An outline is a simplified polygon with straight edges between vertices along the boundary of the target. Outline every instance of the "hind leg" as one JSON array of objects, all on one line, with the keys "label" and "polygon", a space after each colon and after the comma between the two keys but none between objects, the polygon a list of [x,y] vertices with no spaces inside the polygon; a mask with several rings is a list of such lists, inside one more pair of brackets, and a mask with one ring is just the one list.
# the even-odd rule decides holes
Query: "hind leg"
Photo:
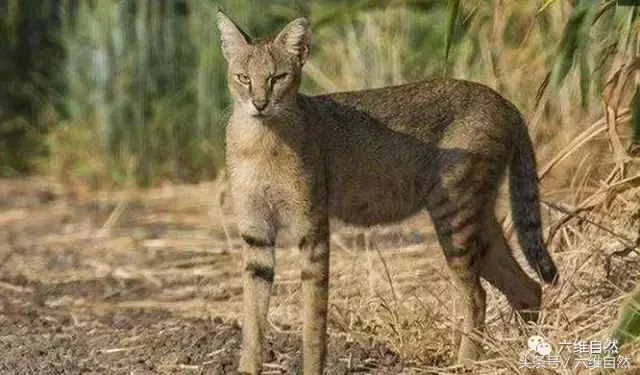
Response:
[{"label": "hind leg", "polygon": [[482,356],[483,352],[481,342],[481,338],[484,332],[484,326],[486,306],[486,293],[480,282],[477,270],[474,266],[474,257],[453,255],[454,256],[447,256],[448,263],[456,279],[459,290],[465,302],[465,309],[463,327],[463,335],[461,339],[457,357],[458,363],[465,363],[477,360]]},{"label": "hind leg", "polygon": [[467,363],[478,359],[483,353],[480,339],[484,331],[484,325],[486,305],[486,293],[481,284],[479,279],[481,252],[480,242],[476,240],[478,226],[473,217],[478,217],[472,212],[461,211],[460,215],[452,217],[447,220],[435,218],[434,222],[439,241],[444,251],[446,259],[460,293],[464,301],[464,313],[463,332],[457,356],[458,363]]},{"label": "hind leg", "polygon": [[485,229],[482,233],[482,240],[488,246],[481,260],[481,275],[491,284],[502,292],[507,298],[511,306],[518,312],[525,322],[531,321],[538,322],[538,312],[541,302],[541,286],[526,274],[514,258],[506,241],[502,230],[493,212],[489,211],[488,218],[485,222]]}]

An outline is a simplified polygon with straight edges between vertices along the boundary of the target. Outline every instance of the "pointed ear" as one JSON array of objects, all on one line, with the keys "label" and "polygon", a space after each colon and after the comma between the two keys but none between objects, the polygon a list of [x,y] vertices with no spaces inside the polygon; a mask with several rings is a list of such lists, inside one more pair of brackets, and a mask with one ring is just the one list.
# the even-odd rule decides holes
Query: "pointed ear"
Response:
[{"label": "pointed ear", "polygon": [[248,35],[242,30],[218,8],[217,17],[217,24],[220,34],[221,48],[224,56],[227,61],[240,49],[245,47],[250,44],[251,41]]},{"label": "pointed ear", "polygon": [[306,18],[297,18],[288,24],[275,39],[275,43],[279,44],[283,48],[288,52],[296,56],[300,59],[301,64],[305,63],[308,57],[310,31],[309,22]]}]

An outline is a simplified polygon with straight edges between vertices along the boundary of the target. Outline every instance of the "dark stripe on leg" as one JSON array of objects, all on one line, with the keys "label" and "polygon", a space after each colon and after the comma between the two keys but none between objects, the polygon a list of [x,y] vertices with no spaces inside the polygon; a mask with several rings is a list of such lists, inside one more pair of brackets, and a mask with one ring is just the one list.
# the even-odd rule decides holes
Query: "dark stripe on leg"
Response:
[{"label": "dark stripe on leg", "polygon": [[253,277],[261,279],[270,283],[272,283],[274,279],[274,269],[270,266],[266,266],[255,262],[251,262],[246,265],[245,271],[250,272]]},{"label": "dark stripe on leg", "polygon": [[435,221],[441,222],[446,222],[450,218],[456,215],[461,212],[460,211],[464,209],[464,207],[460,205],[454,205],[452,204],[448,207],[446,207],[446,210],[438,210],[438,208],[437,208],[433,211],[439,211],[434,213],[432,216]]},{"label": "dark stripe on leg", "polygon": [[302,270],[301,273],[301,280],[304,281],[315,281],[318,283],[323,283],[327,281],[328,279],[328,275],[320,275],[320,278],[317,274],[316,276],[312,271],[306,270]]},{"label": "dark stripe on leg", "polygon": [[444,249],[445,256],[448,258],[454,258],[466,256],[468,254],[469,250],[468,248],[461,248],[451,247],[453,248],[448,248]]},{"label": "dark stripe on leg", "polygon": [[274,247],[275,245],[275,241],[271,240],[267,240],[256,237],[249,235],[243,234],[242,237],[245,242],[250,246],[255,247]]},{"label": "dark stripe on leg", "polygon": [[315,278],[312,272],[304,270],[302,271],[301,272],[301,280],[304,281],[312,280]]},{"label": "dark stripe on leg", "polygon": [[482,212],[473,210],[475,211],[467,215],[460,220],[451,224],[451,229],[452,227],[453,232],[458,232],[475,223],[479,221],[479,220],[483,214]]}]

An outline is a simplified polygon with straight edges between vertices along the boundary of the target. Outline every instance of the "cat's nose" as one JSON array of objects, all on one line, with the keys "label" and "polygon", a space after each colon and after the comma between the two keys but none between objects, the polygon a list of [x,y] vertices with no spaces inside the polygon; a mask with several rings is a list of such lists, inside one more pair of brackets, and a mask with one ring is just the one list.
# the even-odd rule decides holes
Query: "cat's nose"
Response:
[{"label": "cat's nose", "polygon": [[267,106],[269,102],[268,100],[252,100],[252,102],[255,108],[259,111],[260,111],[264,110]]}]

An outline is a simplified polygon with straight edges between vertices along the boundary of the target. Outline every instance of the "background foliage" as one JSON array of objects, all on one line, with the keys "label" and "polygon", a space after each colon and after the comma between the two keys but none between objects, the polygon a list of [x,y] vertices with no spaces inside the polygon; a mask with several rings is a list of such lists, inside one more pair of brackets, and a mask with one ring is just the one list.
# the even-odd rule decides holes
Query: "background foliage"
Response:
[{"label": "background foliage", "polygon": [[[76,182],[98,187],[128,184],[148,185],[166,179],[189,182],[213,178],[223,164],[224,126],[230,103],[225,84],[225,66],[220,54],[214,14],[219,5],[253,37],[273,34],[295,16],[307,15],[313,23],[312,57],[307,66],[303,89],[304,93],[357,89],[402,83],[435,75],[446,75],[482,82],[498,90],[525,112],[543,160],[546,150],[555,150],[584,129],[596,117],[602,115],[607,82],[630,65],[637,66],[638,36],[638,7],[617,7],[615,1],[430,1],[274,1],[140,0],[100,1],[78,0],[8,0],[0,3],[0,172],[5,176],[35,173],[52,173],[67,182]],[[614,110],[629,107],[634,74],[628,75]]]}]

